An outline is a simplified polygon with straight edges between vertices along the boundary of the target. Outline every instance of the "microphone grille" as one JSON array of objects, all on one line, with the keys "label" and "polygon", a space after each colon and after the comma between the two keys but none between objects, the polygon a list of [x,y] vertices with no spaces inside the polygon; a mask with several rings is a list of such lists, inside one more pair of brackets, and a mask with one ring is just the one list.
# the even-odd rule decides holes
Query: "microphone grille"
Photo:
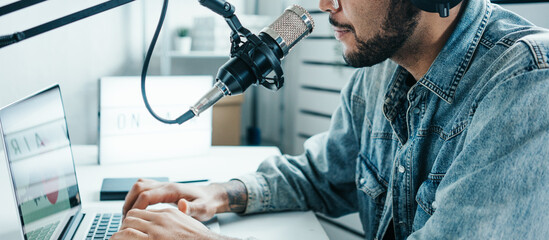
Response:
[{"label": "microphone grille", "polygon": [[302,7],[297,5],[292,5],[286,9],[282,15],[278,18],[268,27],[261,31],[268,34],[275,39],[283,51],[285,56],[297,42],[306,37],[314,30],[314,21],[310,14]]}]

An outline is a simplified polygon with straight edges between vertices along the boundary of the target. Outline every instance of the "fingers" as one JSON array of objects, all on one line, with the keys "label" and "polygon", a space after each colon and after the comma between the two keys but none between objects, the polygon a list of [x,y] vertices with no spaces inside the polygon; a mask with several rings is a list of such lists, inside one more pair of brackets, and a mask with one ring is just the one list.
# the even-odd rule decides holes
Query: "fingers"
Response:
[{"label": "fingers", "polygon": [[127,216],[124,220],[121,227],[120,226],[120,230],[122,230],[130,228],[138,230],[143,233],[150,232],[147,230],[149,230],[151,222],[144,220],[140,218],[129,216]]},{"label": "fingers", "polygon": [[215,213],[216,212],[213,212],[209,213],[206,204],[198,202],[190,202],[184,199],[180,199],[178,202],[178,206],[179,210],[187,215],[191,216],[195,218],[200,221],[206,221],[212,218]]},{"label": "fingers", "polygon": [[178,193],[170,189],[165,186],[160,187],[144,191],[139,194],[132,207],[138,209],[144,209],[151,205],[159,203],[175,202],[178,198]]},{"label": "fingers", "polygon": [[123,215],[125,216],[126,214],[132,207],[139,194],[145,191],[152,189],[152,185],[158,182],[156,182],[156,181],[144,179],[139,179],[132,187],[132,188],[128,193],[126,196],[125,201],[123,208]]},{"label": "fingers", "polygon": [[188,215],[190,215],[189,203],[188,201],[184,199],[180,199],[178,202],[178,209],[182,212]]},{"label": "fingers", "polygon": [[[124,226],[124,230],[135,228],[132,226],[136,226],[136,230],[146,233],[150,238],[159,239],[211,239],[210,233],[209,229],[203,224],[199,222],[195,219],[183,213],[177,209],[171,208],[164,209],[136,210],[131,210],[127,218],[129,221],[127,226]],[[139,211],[147,212],[153,217],[151,222],[146,221],[146,229],[144,230],[140,229],[142,222],[134,221],[131,215],[135,212],[139,213]]]},{"label": "fingers", "polygon": [[[128,211],[133,208],[145,209],[149,205],[159,203],[164,201],[167,195],[171,194],[174,195],[165,187],[169,185],[166,183],[145,179],[139,179],[133,186],[129,193],[127,194],[125,202],[123,208],[123,215],[125,216]],[[177,198],[173,200],[167,202],[175,202]]]},{"label": "fingers", "polygon": [[180,211],[190,216],[197,218],[204,218],[204,216],[207,212],[204,205],[202,204],[198,204],[194,202],[190,202],[185,199],[180,199],[178,202],[178,207]]},{"label": "fingers", "polygon": [[[182,215],[182,212],[173,208],[167,208],[163,209],[155,209],[145,210],[149,212],[159,214],[153,217],[166,218],[166,216],[173,216],[177,215],[182,218],[188,219],[192,219],[192,221],[205,221],[211,219],[211,217],[208,218],[204,220],[202,220],[198,218],[184,213]],[[159,219],[155,219],[151,221],[154,221]]]},{"label": "fingers", "polygon": [[204,189],[194,187],[179,185],[171,183],[163,183],[150,180],[139,180],[128,194],[123,209],[124,218],[131,209],[146,209],[148,206],[159,203],[177,203],[180,211],[202,221],[210,219],[215,214],[216,210],[215,206],[212,206],[211,197],[204,193]]},{"label": "fingers", "polygon": [[110,239],[113,240],[133,239],[142,240],[146,240],[148,239],[148,235],[135,229],[129,228],[125,228],[127,229],[121,230],[113,235],[112,235]]},{"label": "fingers", "polygon": [[142,219],[146,221],[153,221],[155,217],[153,213],[149,211],[145,210],[136,209],[132,209],[129,211],[128,212],[126,217],[130,217]]}]

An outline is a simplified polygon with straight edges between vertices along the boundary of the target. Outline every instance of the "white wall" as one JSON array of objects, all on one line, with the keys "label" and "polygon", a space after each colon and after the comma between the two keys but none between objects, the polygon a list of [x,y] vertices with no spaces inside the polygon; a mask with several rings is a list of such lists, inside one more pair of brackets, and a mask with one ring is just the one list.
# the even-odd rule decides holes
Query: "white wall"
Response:
[{"label": "white wall", "polygon": [[528,3],[526,4],[502,4],[501,6],[518,14],[524,17],[533,23],[540,27],[549,28],[549,3]]},{"label": "white wall", "polygon": [[[100,14],[4,48],[0,49],[0,106],[4,106],[50,85],[57,83],[61,85],[70,133],[74,144],[97,144],[98,79],[104,76],[140,75],[143,58],[157,23],[163,0],[138,0],[123,6]],[[5,35],[24,30],[100,3],[106,1],[82,0],[77,1],[67,0],[52,0],[0,17],[0,35]],[[201,6],[197,0],[170,1],[163,34],[170,38],[175,28],[181,26],[191,26],[193,17],[199,15],[214,15],[211,11]],[[244,5],[245,0],[229,1],[235,5],[239,14],[253,9],[253,5]],[[158,60],[152,59],[149,75],[157,75],[159,71]],[[213,64],[220,65],[224,62],[204,63],[204,70],[209,72]],[[157,54],[163,44],[171,44],[171,40],[164,43],[160,39],[155,52]],[[6,5],[16,0],[0,1],[0,6]],[[198,68],[196,72],[204,72]]]},{"label": "white wall", "polygon": [[[97,81],[100,77],[108,75],[125,75],[138,73],[141,63],[142,47],[141,16],[140,5],[134,2],[127,5],[35,37],[7,47],[0,50],[0,105],[3,106],[54,83],[60,83],[62,89],[71,137],[76,144],[87,144],[96,143],[97,137]],[[5,16],[0,17],[0,34],[10,34],[16,31],[21,31],[45,22],[85,8],[98,3],[97,1],[85,0],[75,1],[65,0],[48,1]]]}]

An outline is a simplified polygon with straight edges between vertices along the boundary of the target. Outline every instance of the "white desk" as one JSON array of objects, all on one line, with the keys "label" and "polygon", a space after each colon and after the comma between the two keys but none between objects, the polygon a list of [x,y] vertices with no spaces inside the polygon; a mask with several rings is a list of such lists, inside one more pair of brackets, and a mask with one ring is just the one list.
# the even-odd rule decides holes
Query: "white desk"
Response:
[{"label": "white desk", "polygon": [[[209,179],[214,182],[225,181],[237,176],[255,171],[260,162],[269,156],[281,153],[276,147],[214,147],[205,155],[176,160],[169,160],[113,165],[97,165],[97,146],[73,146],[73,154],[75,159],[78,182],[83,206],[87,208],[94,208],[100,206],[104,209],[121,209],[123,202],[117,201],[99,202],[99,195],[102,179],[106,177],[169,177],[171,181],[179,181],[197,179]],[[322,227],[312,212],[287,212],[281,213],[258,214],[244,217],[232,213],[218,214],[222,234],[237,237],[253,237],[261,239],[328,239]],[[17,211],[12,198],[3,197],[0,201],[0,212],[3,212],[0,222],[0,240],[8,232],[16,232],[18,227]],[[4,193],[11,192],[4,163],[0,163],[0,187]]]}]

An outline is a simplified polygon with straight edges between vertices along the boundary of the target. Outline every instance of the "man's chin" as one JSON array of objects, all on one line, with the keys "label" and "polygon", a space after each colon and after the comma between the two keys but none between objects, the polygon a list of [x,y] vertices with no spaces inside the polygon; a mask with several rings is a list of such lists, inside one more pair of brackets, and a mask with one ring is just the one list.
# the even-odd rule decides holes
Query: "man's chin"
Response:
[{"label": "man's chin", "polygon": [[369,67],[373,66],[382,62],[388,59],[390,57],[378,56],[366,53],[349,53],[351,54],[344,53],[343,57],[345,61],[348,65],[356,68]]},{"label": "man's chin", "polygon": [[346,48],[344,48],[343,55],[342,55],[345,62],[349,65],[353,66],[353,63],[355,63],[357,59],[356,60],[356,55],[357,57],[358,53],[351,51],[350,51]]}]

